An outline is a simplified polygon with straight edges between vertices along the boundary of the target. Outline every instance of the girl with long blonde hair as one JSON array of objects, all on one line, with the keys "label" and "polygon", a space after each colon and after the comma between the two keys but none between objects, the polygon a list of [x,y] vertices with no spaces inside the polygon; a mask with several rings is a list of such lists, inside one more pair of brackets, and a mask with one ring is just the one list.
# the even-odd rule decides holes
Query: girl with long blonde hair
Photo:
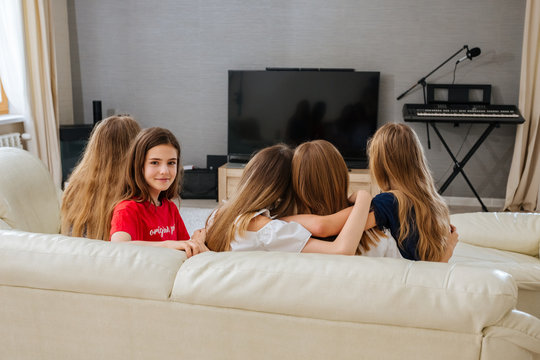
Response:
[{"label": "girl with long blonde hair", "polygon": [[[247,164],[240,180],[236,193],[213,214],[207,221],[206,243],[209,249],[214,251],[247,250],[271,250],[295,252],[308,252],[342,254],[354,254],[364,228],[369,208],[370,195],[365,192],[357,193],[357,199],[340,233],[334,241],[328,242],[313,238],[311,232],[291,218],[287,221],[275,219],[293,215],[295,205],[291,181],[291,170],[293,151],[287,145],[279,144],[261,150]],[[332,216],[344,216],[338,213],[324,217],[319,217],[317,222],[320,226],[333,221]]]},{"label": "girl with long blonde hair", "polygon": [[369,168],[379,187],[383,192],[374,197],[371,204],[372,211],[369,215],[366,227],[376,226],[381,229],[389,229],[393,237],[397,240],[400,252],[405,259],[447,262],[451,256],[457,241],[457,233],[450,223],[449,212],[448,208],[441,196],[436,191],[433,179],[427,164],[422,146],[415,132],[407,124],[389,123],[379,128],[368,144]]},{"label": "girl with long blonde hair", "polygon": [[120,180],[123,176],[125,157],[131,142],[141,130],[140,126],[132,117],[125,115],[115,115],[98,122],[92,131],[83,155],[81,159],[71,174],[62,198],[61,215],[62,222],[61,232],[66,235],[96,239],[109,240],[110,219],[115,199],[119,191]]},{"label": "girl with long blonde hair", "polygon": [[[283,220],[294,219],[302,224],[316,236],[327,237],[332,237],[338,234],[348,217],[352,208],[348,199],[349,175],[348,167],[338,149],[327,140],[313,140],[301,144],[295,149],[292,164],[292,181],[298,214],[330,215],[341,211],[341,218],[334,217],[335,222],[327,222],[325,226],[321,226],[320,218],[300,215]],[[394,239],[388,234],[373,228],[363,233],[358,249],[358,255],[401,258]]]}]

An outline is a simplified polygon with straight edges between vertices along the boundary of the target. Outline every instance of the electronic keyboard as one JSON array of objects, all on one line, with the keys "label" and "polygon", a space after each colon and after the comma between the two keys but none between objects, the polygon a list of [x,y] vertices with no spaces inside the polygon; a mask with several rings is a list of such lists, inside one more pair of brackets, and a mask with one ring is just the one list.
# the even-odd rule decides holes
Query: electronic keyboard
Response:
[{"label": "electronic keyboard", "polygon": [[512,123],[519,124],[525,121],[515,105],[490,105],[468,104],[404,104],[403,109],[403,117],[405,121],[416,122],[467,122],[488,123],[492,122],[505,123]]}]

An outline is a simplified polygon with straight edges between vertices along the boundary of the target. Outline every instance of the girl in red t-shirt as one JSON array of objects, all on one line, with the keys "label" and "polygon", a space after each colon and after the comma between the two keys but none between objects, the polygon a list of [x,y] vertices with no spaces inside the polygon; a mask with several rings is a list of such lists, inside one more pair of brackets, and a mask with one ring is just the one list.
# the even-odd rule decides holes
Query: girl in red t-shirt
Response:
[{"label": "girl in red t-shirt", "polygon": [[114,242],[123,242],[132,241],[144,245],[167,247],[180,250],[184,250],[189,257],[207,249],[198,238],[205,235],[201,232],[196,232],[192,241],[175,204],[170,200],[179,193],[179,169],[180,147],[176,138],[169,130],[155,127],[142,131],[134,141],[128,154],[123,192],[121,199],[114,208],[111,223],[110,240]]}]

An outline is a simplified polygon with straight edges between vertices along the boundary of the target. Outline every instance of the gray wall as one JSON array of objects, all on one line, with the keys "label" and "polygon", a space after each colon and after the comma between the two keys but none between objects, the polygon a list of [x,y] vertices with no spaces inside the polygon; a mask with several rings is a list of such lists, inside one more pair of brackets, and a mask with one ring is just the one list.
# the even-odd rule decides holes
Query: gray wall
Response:
[{"label": "gray wall", "polygon": [[[401,108],[404,103],[422,103],[420,88],[398,102],[397,96],[463,46],[480,47],[483,53],[472,62],[466,61],[457,67],[456,84],[493,84],[492,104],[517,104],[518,95],[525,0],[376,0],[273,0],[250,1],[194,0],[129,0],[68,0],[75,123],[92,123],[92,100],[102,99],[104,115],[126,111],[135,116],[144,127],[159,126],[170,128],[182,142],[184,163],[205,166],[206,154],[227,154],[227,69],[263,69],[268,66],[281,67],[342,67],[381,72],[379,123],[402,121]],[[495,131],[466,166],[466,172],[482,197],[503,198],[513,149],[515,128],[504,126]],[[464,154],[483,130],[483,126],[459,126],[445,125],[440,127],[453,150]],[[436,179],[443,183],[452,161],[432,131],[432,149],[425,151]],[[459,175],[444,195],[464,197],[474,196]],[[452,61],[429,78],[429,83],[451,83],[454,66]],[[425,126],[413,125],[425,145]]]}]

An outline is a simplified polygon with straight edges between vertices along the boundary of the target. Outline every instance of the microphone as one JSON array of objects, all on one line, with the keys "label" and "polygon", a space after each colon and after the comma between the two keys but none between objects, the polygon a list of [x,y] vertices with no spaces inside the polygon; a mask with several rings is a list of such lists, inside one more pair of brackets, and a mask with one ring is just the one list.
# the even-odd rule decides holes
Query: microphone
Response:
[{"label": "microphone", "polygon": [[467,59],[473,60],[471,59],[474,57],[476,57],[481,54],[481,49],[477,47],[473,48],[469,50],[467,47],[466,55],[456,61],[456,65]]}]

